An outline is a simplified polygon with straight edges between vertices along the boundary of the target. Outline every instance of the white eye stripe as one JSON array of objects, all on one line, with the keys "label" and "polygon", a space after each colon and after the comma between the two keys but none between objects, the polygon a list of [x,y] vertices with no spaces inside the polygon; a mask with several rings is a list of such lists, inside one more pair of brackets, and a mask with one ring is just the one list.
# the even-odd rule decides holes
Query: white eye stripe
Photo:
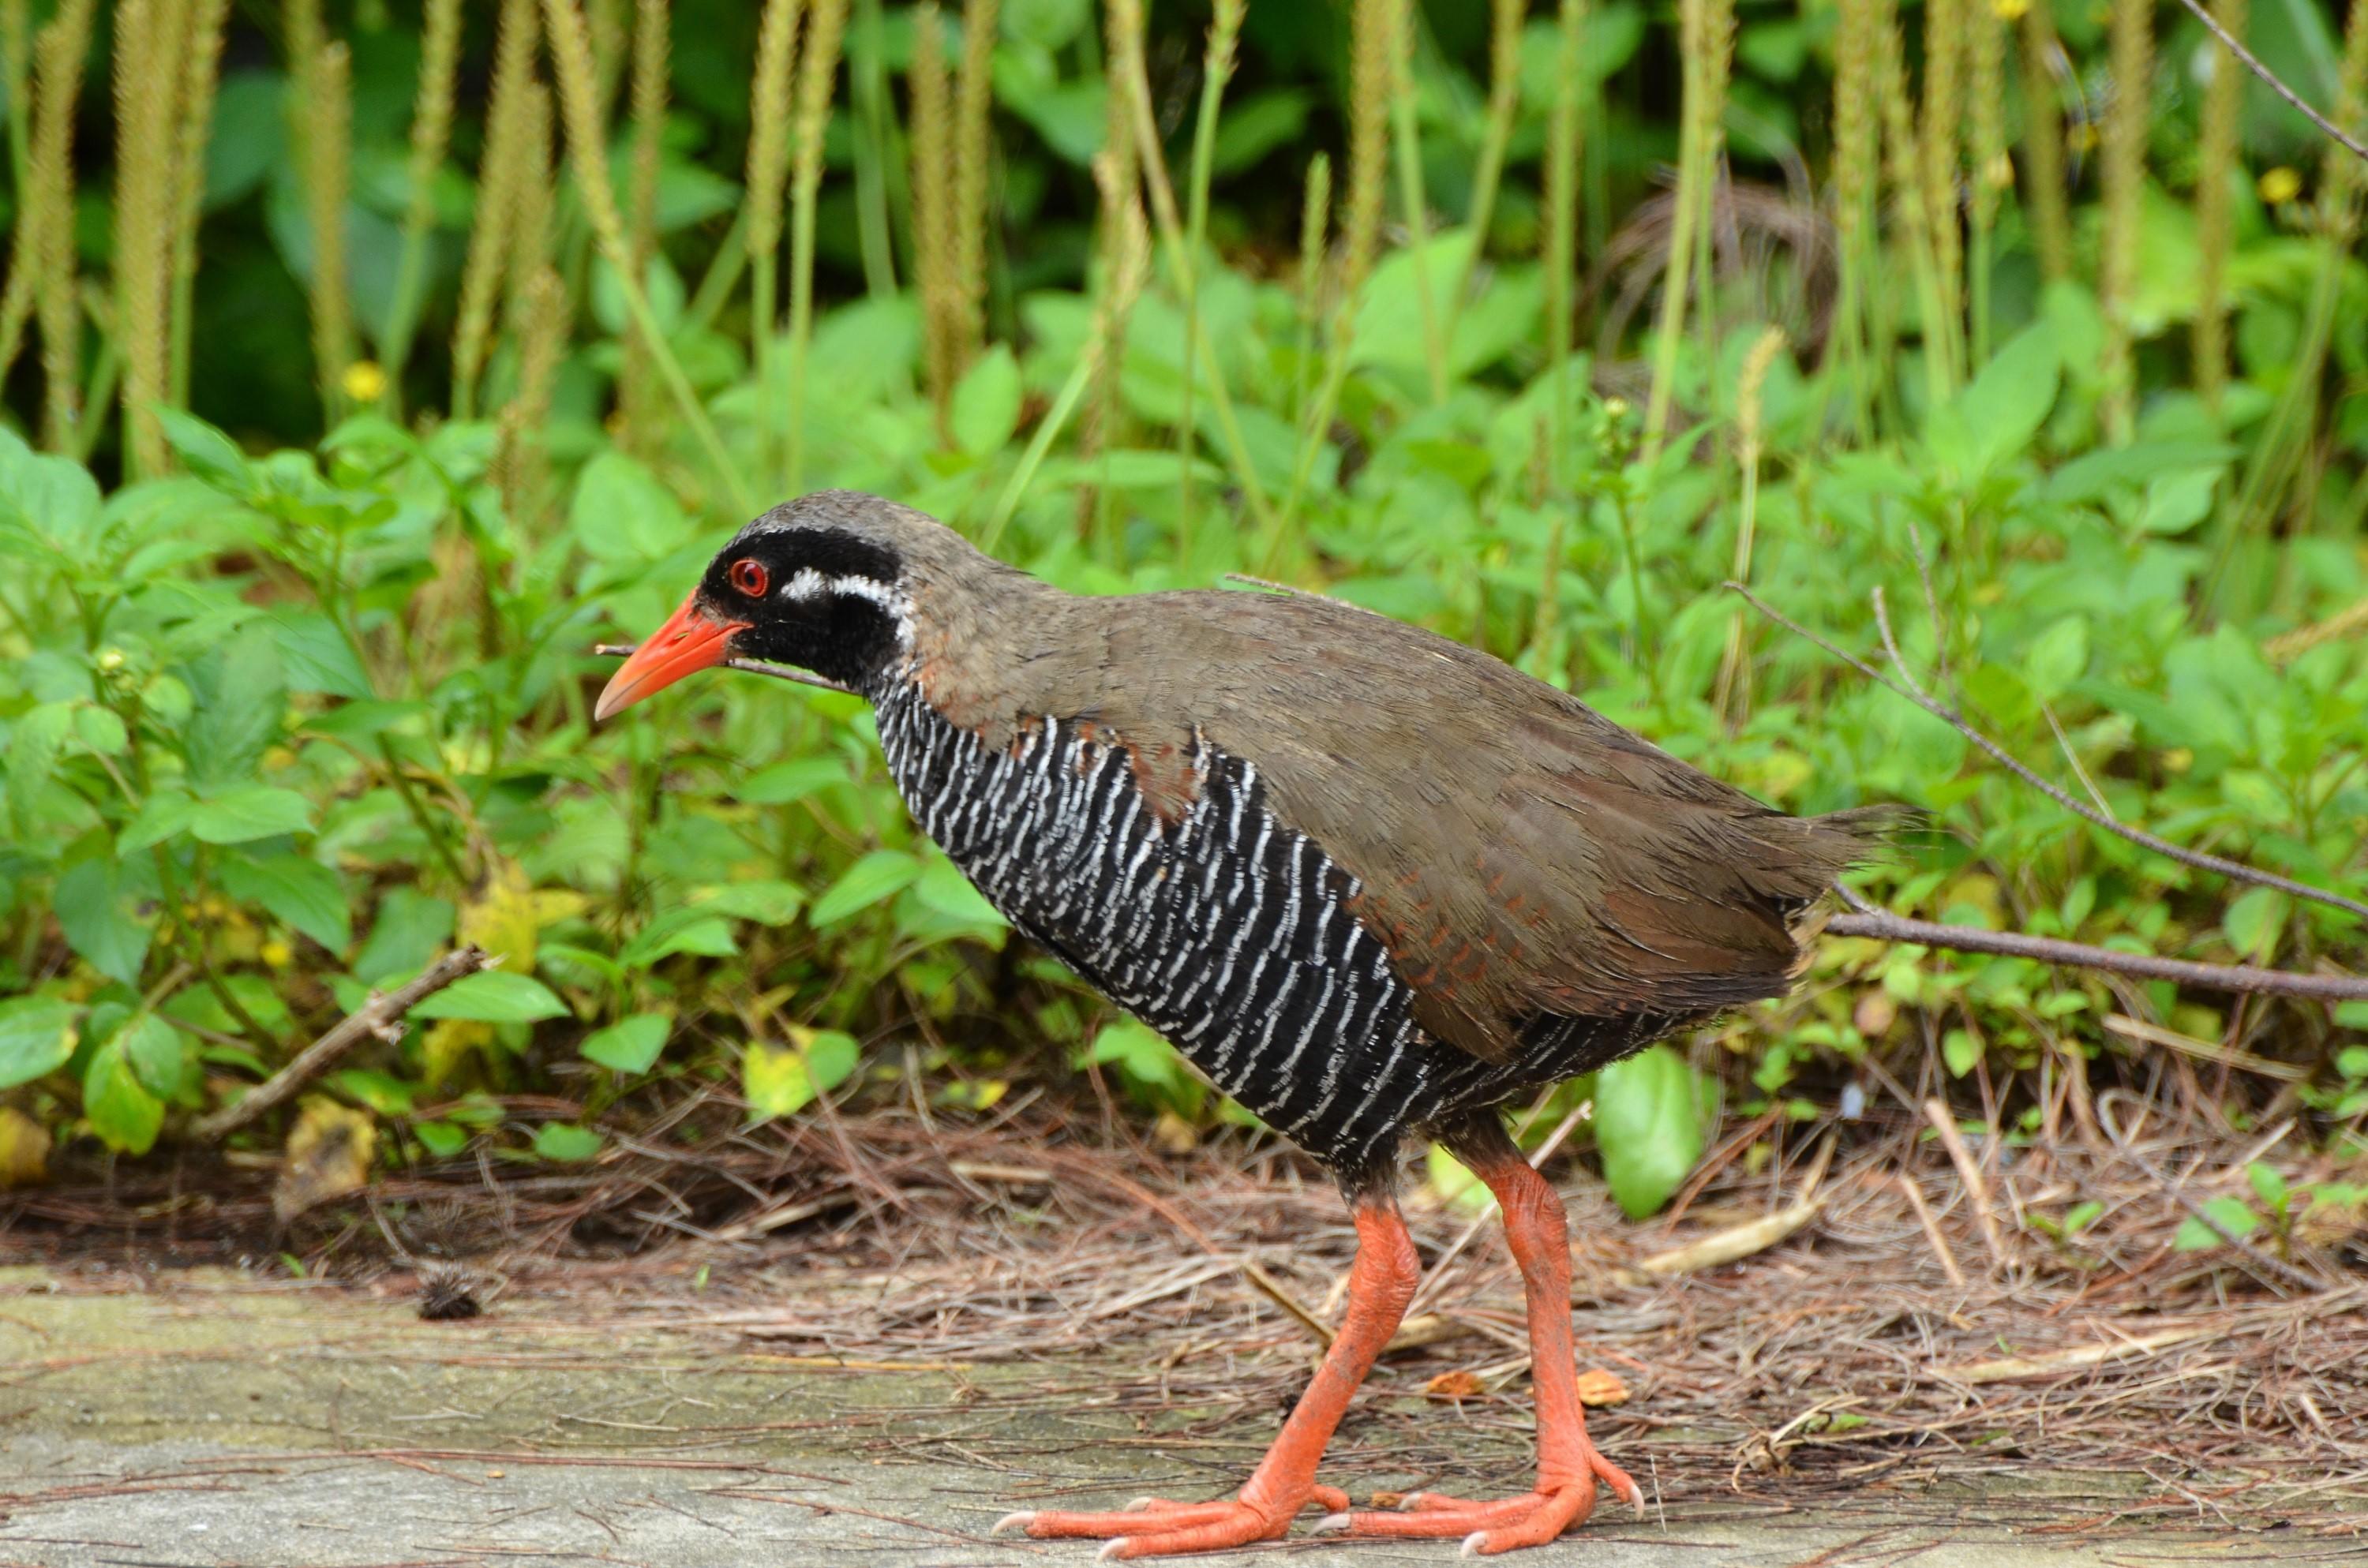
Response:
[{"label": "white eye stripe", "polygon": [[795,601],[843,595],[859,597],[892,610],[897,608],[899,600],[894,586],[872,577],[855,574],[826,577],[815,568],[808,567],[794,574],[778,590],[779,597]]},{"label": "white eye stripe", "polygon": [[894,621],[899,645],[909,648],[913,641],[912,601],[894,585],[867,575],[854,574],[825,576],[818,569],[808,567],[796,572],[776,590],[776,597],[788,601],[803,603],[831,597],[844,596],[864,599],[886,612]]}]

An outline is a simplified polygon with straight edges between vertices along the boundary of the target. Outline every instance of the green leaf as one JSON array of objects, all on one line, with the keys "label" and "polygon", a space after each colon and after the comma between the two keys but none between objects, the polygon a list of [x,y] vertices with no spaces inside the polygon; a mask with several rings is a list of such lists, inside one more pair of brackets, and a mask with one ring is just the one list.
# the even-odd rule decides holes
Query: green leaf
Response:
[{"label": "green leaf", "polygon": [[85,467],[68,457],[33,454],[12,434],[3,445],[10,460],[0,462],[0,521],[17,524],[74,560],[89,561],[104,531],[105,511],[98,484]]},{"label": "green leaf", "polygon": [[2222,926],[2229,941],[2242,957],[2255,962],[2267,962],[2273,953],[2289,912],[2289,895],[2271,888],[2257,887],[2247,891],[2232,903],[2223,916]]},{"label": "green leaf", "polygon": [[183,735],[191,778],[198,786],[222,785],[251,779],[266,749],[279,736],[286,693],[278,644],[268,625],[258,620],[246,626],[223,648],[193,661],[183,673],[194,706]]},{"label": "green leaf", "polygon": [[1942,1052],[1945,1064],[1953,1078],[1962,1078],[1968,1074],[1982,1059],[1983,1048],[1981,1040],[1968,1029],[1952,1028],[1945,1032],[1942,1044]]},{"label": "green leaf", "polygon": [[2103,1204],[2097,1200],[2087,1200],[2076,1205],[2064,1215],[2062,1221],[2062,1233],[2067,1236],[2077,1235],[2092,1224],[2102,1213]]},{"label": "green leaf", "polygon": [[2274,1212],[2283,1211],[2288,1203],[2290,1193],[2288,1184],[2275,1169],[2257,1160],[2248,1166],[2248,1182],[2261,1200]]},{"label": "green leaf", "polygon": [[119,756],[128,748],[130,740],[128,729],[121,718],[111,710],[94,706],[82,706],[74,710],[74,733],[91,752],[106,756]]},{"label": "green leaf", "polygon": [[785,881],[755,881],[724,884],[706,891],[691,907],[701,913],[782,926],[792,922],[804,903],[804,891],[797,885]]},{"label": "green leaf", "polygon": [[222,886],[234,898],[261,905],[268,913],[333,952],[341,953],[351,942],[350,921],[343,884],[333,869],[301,855],[284,854],[257,858],[233,852],[223,857],[219,869]]},{"label": "green leaf", "polygon": [[279,72],[249,68],[226,74],[218,90],[211,135],[205,153],[205,209],[211,212],[254,191],[286,153],[285,79]]},{"label": "green leaf", "polygon": [[346,1096],[382,1117],[404,1117],[410,1114],[416,1102],[416,1085],[384,1072],[366,1069],[347,1069],[329,1075],[327,1082]]},{"label": "green leaf", "polygon": [[690,540],[693,527],[678,501],[646,466],[611,449],[603,450],[584,466],[571,507],[569,528],[580,546],[596,561],[613,565],[640,566],[668,555]]},{"label": "green leaf", "polygon": [[203,842],[224,845],[310,831],[313,825],[311,803],[302,795],[289,790],[265,785],[238,786],[194,805],[188,818],[189,832]]},{"label": "green leaf", "polygon": [[815,900],[809,912],[812,924],[818,927],[829,926],[886,900],[912,883],[920,873],[921,862],[910,853],[882,848],[861,856],[833,885]]},{"label": "green leaf", "polygon": [[357,700],[372,699],[375,692],[350,643],[327,615],[317,612],[290,611],[274,614],[268,622],[289,685],[295,690],[323,693]]},{"label": "green leaf", "polygon": [[1095,1035],[1087,1054],[1090,1062],[1112,1067],[1132,1085],[1150,1090],[1162,1098],[1172,1095],[1190,1080],[1189,1070],[1173,1046],[1152,1028],[1130,1017],[1111,1017]]},{"label": "green leaf", "polygon": [[127,855],[165,841],[187,831],[197,804],[187,793],[161,787],[151,793],[133,820],[123,828],[118,838],[118,852]]},{"label": "green leaf", "polygon": [[940,856],[928,859],[914,884],[914,892],[923,903],[939,915],[988,928],[998,928],[1008,925],[1004,917],[951,860]]},{"label": "green leaf", "polygon": [[1297,141],[1315,103],[1315,94],[1302,87],[1276,87],[1245,94],[1238,102],[1227,103],[1212,145],[1212,174],[1221,178],[1247,168],[1284,143]]},{"label": "green leaf", "polygon": [[816,756],[801,758],[765,768],[739,781],[729,790],[734,799],[750,805],[780,805],[802,800],[830,785],[849,783],[846,763],[837,756]]},{"label": "green leaf", "polygon": [[244,453],[224,432],[185,411],[163,403],[150,403],[149,410],[176,456],[189,472],[212,488],[244,500],[256,490],[254,473]]},{"label": "green leaf", "polygon": [[1968,437],[1968,469],[1976,473],[2024,449],[2044,423],[2056,400],[2063,369],[2058,336],[2045,321],[2030,325],[1998,349],[1960,396],[1955,409]]},{"label": "green leaf", "polygon": [[2021,672],[2032,695],[2043,701],[2054,701],[2085,673],[2089,656],[2089,625],[2085,617],[2071,614],[2059,619],[2029,646],[2021,662]]},{"label": "green leaf", "polygon": [[188,1039],[163,1018],[153,1013],[142,1013],[122,1028],[113,1043],[120,1045],[133,1074],[142,1086],[160,1098],[170,1101],[183,1092],[188,1069]]},{"label": "green leaf", "polygon": [[1022,406],[1023,386],[1018,361],[1008,345],[998,343],[979,357],[954,389],[949,419],[950,430],[959,449],[973,457],[984,458],[1002,449],[1018,427]]},{"label": "green leaf", "polygon": [[[2204,1203],[2201,1211],[2230,1236],[2246,1237],[2260,1227],[2260,1217],[2241,1199],[2233,1196],[2222,1196]],[[2173,1246],[2180,1251],[2207,1250],[2226,1244],[2223,1235],[2202,1219],[2191,1215],[2175,1234]]]},{"label": "green leaf", "polygon": [[791,1116],[845,1081],[852,1074],[860,1052],[852,1038],[837,1031],[791,1029],[791,1044],[779,1047],[764,1041],[750,1041],[743,1059],[743,1092],[757,1119]]},{"label": "green leaf", "polygon": [[687,953],[711,957],[729,957],[738,950],[727,921],[699,907],[677,907],[661,912],[630,941],[619,955],[619,961],[628,968],[645,968],[670,955]]},{"label": "green leaf", "polygon": [[1426,1182],[1433,1193],[1445,1203],[1470,1210],[1486,1210],[1494,1203],[1494,1196],[1484,1181],[1440,1145],[1432,1142],[1426,1151]]},{"label": "green leaf", "polygon": [[466,977],[426,998],[411,1010],[411,1017],[425,1018],[454,1018],[500,1023],[526,1023],[565,1016],[568,1008],[549,988],[529,976],[487,970]]},{"label": "green leaf", "polygon": [[418,1122],[413,1126],[412,1131],[430,1154],[440,1159],[454,1158],[465,1150],[471,1137],[467,1129],[454,1122],[437,1119]]},{"label": "green leaf", "polygon": [[538,1129],[533,1141],[533,1151],[542,1158],[555,1162],[573,1164],[587,1162],[597,1156],[604,1142],[599,1131],[573,1123],[546,1122]]},{"label": "green leaf", "polygon": [[28,837],[36,831],[36,810],[50,780],[64,740],[74,724],[74,703],[62,700],[40,704],[18,716],[8,728],[6,781],[10,808],[20,833]]},{"label": "green leaf", "polygon": [[129,913],[118,862],[104,855],[77,861],[60,874],[53,892],[52,908],[71,949],[102,973],[131,986],[138,983],[151,937],[150,926]]},{"label": "green leaf", "polygon": [[389,891],[381,902],[369,934],[354,961],[353,973],[367,984],[378,985],[392,976],[413,974],[422,969],[450,942],[455,927],[455,909],[448,901],[400,887]]},{"label": "green leaf", "polygon": [[84,1075],[82,1109],[94,1132],[112,1150],[138,1156],[146,1153],[154,1145],[162,1128],[165,1102],[141,1084],[128,1058],[121,1037],[106,1043],[94,1053]]},{"label": "green leaf", "polygon": [[1667,1045],[1658,1045],[1603,1069],[1598,1074],[1594,1124],[1607,1184],[1622,1210],[1634,1219],[1656,1212],[1686,1177],[1703,1151],[1700,1101],[1694,1073],[1684,1058]]},{"label": "green leaf", "polygon": [[634,1015],[593,1033],[583,1041],[579,1051],[585,1058],[620,1074],[634,1075],[648,1072],[662,1052],[671,1023],[665,1014],[644,1013]]},{"label": "green leaf", "polygon": [[64,1064],[73,1053],[75,1042],[73,1007],[59,998],[31,995],[0,1002],[0,1091],[40,1078]]}]

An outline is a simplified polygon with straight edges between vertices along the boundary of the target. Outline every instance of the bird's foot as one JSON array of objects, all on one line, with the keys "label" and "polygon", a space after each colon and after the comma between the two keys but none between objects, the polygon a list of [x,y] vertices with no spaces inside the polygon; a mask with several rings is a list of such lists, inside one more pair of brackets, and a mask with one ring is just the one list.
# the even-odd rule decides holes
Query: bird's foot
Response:
[{"label": "bird's foot", "polygon": [[1354,1537],[1436,1538],[1463,1537],[1463,1556],[1484,1556],[1547,1543],[1586,1521],[1593,1509],[1599,1480],[1642,1513],[1644,1497],[1632,1477],[1588,1447],[1587,1471],[1571,1477],[1543,1477],[1531,1493],[1491,1502],[1465,1500],[1429,1492],[1406,1494],[1395,1512],[1366,1511],[1333,1513],[1315,1527],[1318,1533],[1342,1532]]},{"label": "bird's foot", "polygon": [[1035,1510],[1013,1513],[996,1523],[990,1534],[1015,1528],[1033,1539],[1105,1539],[1099,1558],[1109,1561],[1225,1550],[1282,1536],[1295,1514],[1312,1503],[1336,1514],[1349,1506],[1347,1494],[1336,1488],[1318,1485],[1295,1508],[1272,1508],[1235,1498],[1191,1504],[1152,1497],[1137,1498],[1121,1511],[1095,1513]]}]

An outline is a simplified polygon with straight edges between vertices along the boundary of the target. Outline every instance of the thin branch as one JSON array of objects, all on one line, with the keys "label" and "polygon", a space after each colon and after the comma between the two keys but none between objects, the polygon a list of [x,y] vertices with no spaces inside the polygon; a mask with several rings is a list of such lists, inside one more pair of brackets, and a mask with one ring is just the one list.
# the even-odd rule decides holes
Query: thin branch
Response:
[{"label": "thin branch", "polygon": [[[723,667],[765,676],[847,695],[862,696],[852,687],[803,669],[769,662],[734,658],[723,662]],[[621,658],[631,656],[636,650],[636,644],[597,644],[591,651],[598,655]]]},{"label": "thin branch", "polygon": [[[2181,846],[2105,815],[2041,777],[1969,723],[1953,709],[1930,697],[1899,662],[1900,680],[1894,679],[1770,606],[1743,584],[1725,584],[1765,617],[1948,724],[2018,778],[2085,821],[2179,863],[2250,884],[2271,887],[2303,899],[2340,908],[2368,920],[2368,903],[2232,860]],[[1898,659],[1878,589],[1875,610],[1887,649]]]},{"label": "thin branch", "polygon": [[214,1141],[241,1127],[290,1097],[366,1036],[377,1035],[398,1024],[407,1011],[429,995],[487,967],[493,961],[484,949],[471,943],[444,955],[414,980],[390,993],[377,996],[333,1027],[270,1077],[238,1100],[193,1124],[193,1131],[201,1137]]},{"label": "thin branch", "polygon": [[1824,933],[2029,959],[2055,965],[2114,972],[2230,993],[2286,995],[2334,1001],[2368,1000],[2368,977],[2304,973],[2247,966],[2231,966],[2117,951],[2082,943],[1914,919],[1878,910],[1833,915],[1823,925]]},{"label": "thin branch", "polygon": [[2309,105],[2215,20],[2198,0],[2180,0],[2187,9],[2257,77],[2319,130],[2363,161],[2368,161],[2368,146],[2351,137]]}]

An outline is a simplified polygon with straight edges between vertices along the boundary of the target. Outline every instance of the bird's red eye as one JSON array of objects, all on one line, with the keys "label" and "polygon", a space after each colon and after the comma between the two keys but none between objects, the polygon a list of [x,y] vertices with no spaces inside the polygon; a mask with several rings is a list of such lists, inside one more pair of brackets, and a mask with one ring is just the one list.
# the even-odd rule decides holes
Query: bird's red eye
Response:
[{"label": "bird's red eye", "polygon": [[761,597],[767,591],[768,576],[766,567],[757,560],[744,558],[732,563],[727,573],[728,580],[736,590],[749,597]]}]

